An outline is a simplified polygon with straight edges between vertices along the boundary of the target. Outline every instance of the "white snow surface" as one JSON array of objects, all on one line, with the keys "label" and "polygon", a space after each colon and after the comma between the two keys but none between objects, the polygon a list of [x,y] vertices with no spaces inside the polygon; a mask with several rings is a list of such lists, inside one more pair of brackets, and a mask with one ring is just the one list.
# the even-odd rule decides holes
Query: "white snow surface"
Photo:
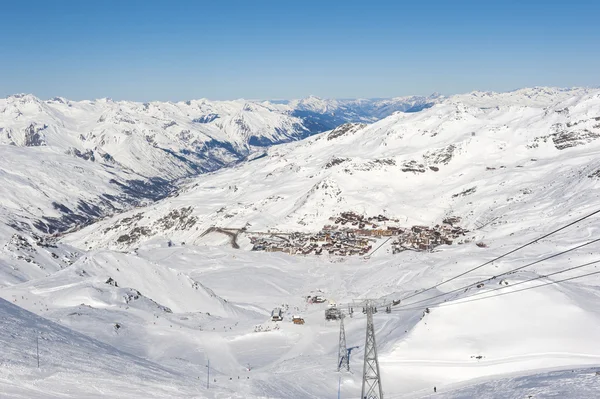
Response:
[{"label": "white snow surface", "polygon": [[[600,90],[584,89],[565,90],[536,88],[507,93],[474,93],[440,100],[435,106],[417,113],[397,113],[370,125],[348,125],[299,142],[268,148],[266,156],[197,177],[183,185],[176,195],[98,222],[64,236],[55,250],[73,254],[70,264],[16,281],[6,281],[0,292],[0,341],[3,345],[0,384],[2,397],[111,397],[320,398],[336,396],[340,380],[342,397],[360,396],[366,317],[358,310],[345,321],[348,346],[360,346],[352,352],[350,373],[336,371],[339,324],[323,319],[327,304],[307,304],[305,296],[318,294],[343,305],[362,298],[400,298],[454,276],[598,209],[600,190]],[[600,330],[600,275],[478,301],[460,301],[466,296],[498,287],[497,280],[447,297],[448,302],[425,313],[426,302],[408,311],[378,312],[374,317],[383,387],[387,398],[441,397],[446,398],[596,398],[599,386],[600,347],[596,343]],[[392,256],[387,245],[370,259],[303,256],[248,251],[247,233],[239,235],[240,250],[232,249],[225,234],[203,234],[210,226],[242,228],[252,231],[317,231],[334,215],[350,210],[368,215],[384,214],[399,219],[404,226],[437,224],[446,216],[462,216],[470,243],[441,246],[432,252],[405,252]],[[482,280],[600,236],[597,215],[496,262],[413,299],[427,298]],[[515,283],[600,259],[600,246],[595,244],[506,276],[508,293]],[[599,270],[594,265],[540,281],[545,282]],[[283,322],[270,322],[270,311],[277,306],[285,309]],[[40,370],[35,362],[35,334],[42,336]],[[208,358],[211,364],[210,389],[205,388]],[[305,325],[293,325],[292,314],[304,317]],[[10,258],[0,269],[14,266]],[[533,281],[518,288],[538,285]]]},{"label": "white snow surface", "polygon": [[[186,378],[161,366],[118,350],[115,348],[40,317],[0,298],[0,340],[2,344],[2,357],[0,365],[0,393],[3,398],[36,398],[77,397],[95,398],[135,396],[143,389],[144,397],[151,398],[175,396],[201,397],[193,394],[198,391],[192,387],[191,381],[184,385]],[[39,341],[39,369],[37,366],[37,353],[36,346]]]}]

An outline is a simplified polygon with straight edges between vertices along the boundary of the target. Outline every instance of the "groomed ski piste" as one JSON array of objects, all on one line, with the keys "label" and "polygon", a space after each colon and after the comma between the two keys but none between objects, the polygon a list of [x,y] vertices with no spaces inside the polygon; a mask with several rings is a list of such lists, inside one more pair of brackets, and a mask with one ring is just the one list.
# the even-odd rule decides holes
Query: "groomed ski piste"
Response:
[{"label": "groomed ski piste", "polygon": [[[0,289],[1,396],[13,398],[87,397],[310,398],[338,397],[360,397],[366,321],[360,308],[344,319],[347,347],[359,346],[351,353],[350,372],[337,371],[339,321],[325,321],[324,313],[332,300],[344,311],[355,299],[403,300],[388,313],[380,308],[374,318],[384,398],[596,398],[600,388],[600,345],[600,272],[600,245],[592,241],[600,238],[600,187],[598,176],[600,96],[597,90],[583,90],[564,98],[565,93],[548,91],[550,100],[524,94],[466,95],[415,114],[396,114],[371,125],[346,130],[350,134],[329,139],[331,131],[297,143],[273,147],[266,157],[193,179],[173,197],[111,217],[63,237],[58,246],[79,253],[70,266],[44,274],[30,266],[19,271],[19,276],[32,276],[25,282],[6,284]],[[404,226],[432,225],[449,216],[460,216],[467,233],[463,244],[441,245],[430,251],[407,251],[393,255],[389,242],[371,256],[297,255],[251,251],[251,231],[315,231],[338,213],[351,210],[368,215],[382,213],[399,219]],[[203,233],[211,227],[247,229],[238,238],[241,249],[233,249],[226,234]],[[165,223],[165,216],[189,206],[193,210],[182,223]],[[426,172],[402,171],[403,164],[421,158]],[[283,321],[271,321],[272,309],[283,308]],[[309,303],[307,296],[323,296],[325,303]],[[333,156],[347,161],[327,168]],[[291,322],[295,314],[305,319],[301,326]],[[395,164],[372,161],[393,158]],[[526,244],[530,245],[490,262]],[[516,272],[504,273],[537,262]]]}]

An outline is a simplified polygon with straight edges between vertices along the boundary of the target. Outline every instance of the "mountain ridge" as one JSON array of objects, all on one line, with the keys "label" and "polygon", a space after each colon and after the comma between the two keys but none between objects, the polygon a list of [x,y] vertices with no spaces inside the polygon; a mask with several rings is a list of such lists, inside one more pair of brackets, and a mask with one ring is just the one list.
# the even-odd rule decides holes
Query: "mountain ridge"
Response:
[{"label": "mountain ridge", "polygon": [[[528,178],[526,171],[537,174],[543,180],[556,173],[573,153],[582,165],[580,184],[593,187],[595,182],[589,177],[600,165],[589,160],[600,143],[600,90],[584,90],[565,98],[559,91],[552,105],[541,105],[540,99],[534,98],[534,106],[515,105],[519,100],[501,98],[502,104],[491,107],[476,107],[453,98],[416,114],[397,113],[370,125],[343,125],[331,131],[298,142],[270,148],[263,157],[197,179],[182,189],[177,197],[163,202],[163,210],[150,206],[149,212],[159,211],[156,216],[148,215],[132,226],[147,226],[147,236],[138,236],[140,243],[156,234],[174,235],[177,240],[197,243],[202,232],[212,226],[238,228],[249,225],[256,231],[316,232],[342,211],[354,211],[368,215],[377,215],[385,210],[388,218],[406,217],[412,224],[436,224],[453,212],[461,214],[465,222],[473,224],[480,218],[490,217],[491,203],[471,211],[467,197],[491,196],[489,185],[494,193],[502,189],[502,177],[518,176],[519,189],[506,188],[506,200],[511,207],[524,201],[533,204],[541,193]],[[196,222],[192,230],[164,231],[152,219],[163,217],[179,207],[191,207]],[[427,217],[418,209],[422,204],[411,190],[425,189],[431,192],[434,180],[447,188],[432,195]],[[120,247],[115,240],[127,230],[112,230],[105,236],[92,234],[101,246]],[[403,205],[394,205],[392,193],[407,195]],[[560,180],[565,187],[574,183]],[[80,234],[90,235],[90,228]],[[137,245],[135,239],[127,245]]]}]

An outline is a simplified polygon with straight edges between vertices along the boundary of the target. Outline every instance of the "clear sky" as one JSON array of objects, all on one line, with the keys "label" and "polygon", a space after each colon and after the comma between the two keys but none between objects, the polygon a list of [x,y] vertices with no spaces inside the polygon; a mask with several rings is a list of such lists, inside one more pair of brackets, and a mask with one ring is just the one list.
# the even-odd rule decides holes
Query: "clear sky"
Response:
[{"label": "clear sky", "polygon": [[462,1],[458,0],[363,1],[345,0],[211,1],[95,0],[0,0],[0,96],[24,92],[46,98],[61,96],[76,100],[106,97],[141,101],[164,100],[253,98],[258,99],[298,98],[312,94],[329,98],[386,97],[437,92],[448,94],[478,90],[504,91],[527,86],[600,86],[600,0],[527,1],[499,0]]}]

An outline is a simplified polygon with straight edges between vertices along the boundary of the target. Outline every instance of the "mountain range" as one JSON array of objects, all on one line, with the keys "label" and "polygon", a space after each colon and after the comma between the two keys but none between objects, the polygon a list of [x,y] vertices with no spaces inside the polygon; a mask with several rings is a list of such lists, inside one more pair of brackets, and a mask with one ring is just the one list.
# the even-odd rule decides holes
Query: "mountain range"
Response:
[{"label": "mountain range", "polygon": [[[502,397],[507,388],[516,397],[552,395],[593,398],[599,383],[595,375],[600,358],[595,339],[600,332],[597,276],[536,288],[531,279],[553,282],[550,274],[596,260],[598,251],[591,246],[546,260],[549,255],[598,238],[598,219],[588,218],[543,240],[536,239],[597,210],[600,186],[600,89],[535,87],[505,93],[477,92],[457,95],[363,100],[327,100],[314,97],[288,101],[219,101],[157,102],[41,100],[27,94],[0,99],[0,338],[7,350],[0,369],[0,388],[14,397],[102,397],[126,393],[131,397],[323,398],[339,391],[343,397],[358,396],[362,377],[366,318],[358,308],[345,320],[347,347],[357,347],[350,358],[351,373],[336,372],[340,324],[324,320],[328,305],[306,300],[319,295],[349,312],[355,300],[370,298],[390,301],[420,293],[423,303],[387,312],[383,308],[374,316],[382,381],[387,397],[428,397],[436,385],[436,397]],[[470,302],[467,296],[501,288],[510,293],[518,283],[535,290]],[[468,271],[532,240],[528,246],[472,274]],[[540,264],[496,279],[497,275],[536,260]],[[271,321],[272,309],[282,309],[284,321]],[[41,370],[36,369],[36,339],[40,344]],[[302,317],[306,324],[292,324],[292,316]],[[435,307],[437,295],[449,302]]]}]

